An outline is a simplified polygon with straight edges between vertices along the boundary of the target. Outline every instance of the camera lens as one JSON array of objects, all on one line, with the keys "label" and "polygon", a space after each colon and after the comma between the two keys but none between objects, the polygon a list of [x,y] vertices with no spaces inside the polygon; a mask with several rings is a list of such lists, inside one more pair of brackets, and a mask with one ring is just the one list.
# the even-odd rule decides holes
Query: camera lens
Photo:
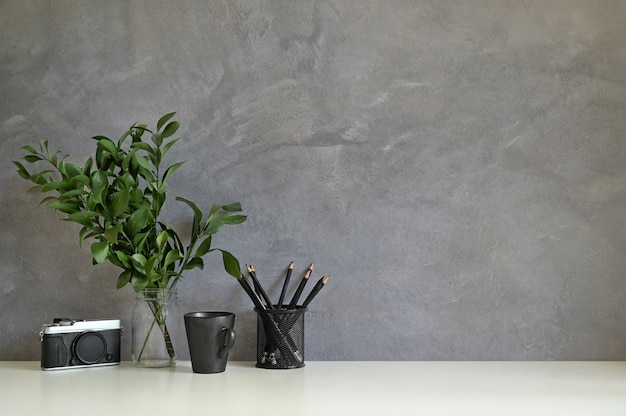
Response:
[{"label": "camera lens", "polygon": [[106,341],[102,335],[96,332],[86,332],[75,338],[73,346],[74,354],[80,361],[86,364],[91,364],[98,363],[104,356],[106,352]]}]

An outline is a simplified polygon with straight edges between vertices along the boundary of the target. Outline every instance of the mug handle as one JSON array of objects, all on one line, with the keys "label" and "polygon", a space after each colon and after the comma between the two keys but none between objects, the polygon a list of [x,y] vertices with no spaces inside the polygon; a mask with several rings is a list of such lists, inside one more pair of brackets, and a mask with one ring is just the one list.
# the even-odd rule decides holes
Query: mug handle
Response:
[{"label": "mug handle", "polygon": [[219,358],[224,358],[230,350],[234,345],[236,338],[236,333],[234,329],[231,329],[224,327],[220,330],[219,337],[220,342],[218,354]]}]

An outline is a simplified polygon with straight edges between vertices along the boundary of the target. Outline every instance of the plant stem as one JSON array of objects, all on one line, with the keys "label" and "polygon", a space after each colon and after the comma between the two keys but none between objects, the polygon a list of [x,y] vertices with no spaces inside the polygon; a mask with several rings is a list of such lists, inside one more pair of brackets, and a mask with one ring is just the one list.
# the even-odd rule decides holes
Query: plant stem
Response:
[{"label": "plant stem", "polygon": [[[147,346],[148,341],[156,323],[157,324],[162,334],[166,349],[171,360],[175,358],[175,352],[169,332],[167,328],[166,319],[166,308],[171,292],[168,293],[168,289],[161,289],[160,293],[154,294],[144,293],[145,297],[150,298],[146,300],[152,312],[153,318],[136,361],[140,362]],[[173,286],[169,290],[173,290]]]}]

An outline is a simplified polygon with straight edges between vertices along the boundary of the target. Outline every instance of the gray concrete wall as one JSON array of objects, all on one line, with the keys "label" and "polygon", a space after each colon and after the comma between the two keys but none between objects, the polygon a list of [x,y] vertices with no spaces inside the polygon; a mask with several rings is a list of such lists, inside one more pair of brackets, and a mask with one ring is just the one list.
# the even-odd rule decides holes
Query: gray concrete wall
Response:
[{"label": "gray concrete wall", "polygon": [[[61,221],[57,212],[36,205],[40,196],[25,193],[29,185],[18,177],[11,162],[23,154],[19,147],[46,138],[82,163],[93,148],[92,135],[118,136],[135,121],[154,123],[161,114],[178,110],[181,141],[168,160],[188,160],[171,183],[170,194],[194,199],[201,206],[240,201],[250,218],[244,225],[225,229],[214,240],[254,267],[275,297],[288,262],[295,261],[294,278],[300,277],[310,262],[315,262],[314,279],[330,274],[330,282],[306,314],[306,360],[464,360],[625,359],[626,173],[626,1],[352,1],[342,0],[154,1],[5,0],[0,3],[0,173],[3,186],[0,199],[0,360],[39,360],[37,330],[56,315],[93,318],[118,316],[129,329],[133,295],[131,288],[115,291],[116,268],[108,265],[92,267],[87,250],[78,248],[76,227]],[[225,309],[236,312],[239,338],[231,359],[254,359],[256,326],[250,302],[236,282],[221,270],[219,259],[211,257],[204,272],[190,272],[180,286],[180,310]],[[172,222],[184,225],[188,209],[171,201],[167,215]],[[131,337],[124,338],[126,360]]]}]

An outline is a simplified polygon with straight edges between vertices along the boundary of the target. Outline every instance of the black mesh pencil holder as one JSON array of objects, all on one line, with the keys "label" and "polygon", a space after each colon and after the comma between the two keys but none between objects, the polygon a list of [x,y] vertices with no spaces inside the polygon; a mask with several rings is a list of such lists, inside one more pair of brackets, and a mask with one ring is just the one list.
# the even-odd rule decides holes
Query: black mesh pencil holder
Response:
[{"label": "black mesh pencil holder", "polygon": [[288,369],[304,367],[304,314],[307,308],[264,310],[256,308],[257,316],[257,360],[256,367],[270,369]]}]

